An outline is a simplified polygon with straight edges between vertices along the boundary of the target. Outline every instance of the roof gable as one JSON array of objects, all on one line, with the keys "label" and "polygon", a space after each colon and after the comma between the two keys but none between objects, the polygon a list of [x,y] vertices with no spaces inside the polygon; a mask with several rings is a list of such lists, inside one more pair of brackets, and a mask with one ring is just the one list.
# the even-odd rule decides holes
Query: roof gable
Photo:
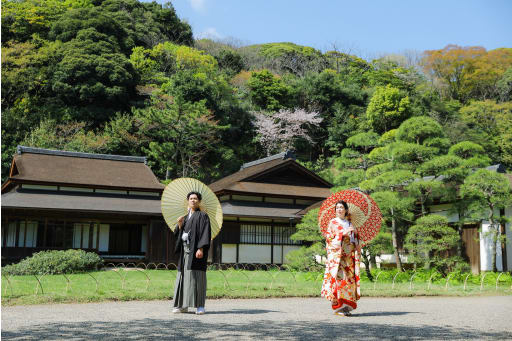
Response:
[{"label": "roof gable", "polygon": [[333,185],[328,182],[299,164],[294,159],[288,158],[289,154],[282,153],[277,155],[278,157],[274,156],[248,163],[243,166],[241,170],[217,181],[209,185],[209,186],[216,194],[224,190],[229,190],[233,185],[244,182],[262,183],[269,184],[277,184],[302,187],[331,188]]},{"label": "roof gable", "polygon": [[294,161],[293,162],[285,163],[268,170],[252,176],[245,179],[245,181],[274,184],[293,185],[311,187],[324,187],[329,188],[333,186],[326,181]]}]

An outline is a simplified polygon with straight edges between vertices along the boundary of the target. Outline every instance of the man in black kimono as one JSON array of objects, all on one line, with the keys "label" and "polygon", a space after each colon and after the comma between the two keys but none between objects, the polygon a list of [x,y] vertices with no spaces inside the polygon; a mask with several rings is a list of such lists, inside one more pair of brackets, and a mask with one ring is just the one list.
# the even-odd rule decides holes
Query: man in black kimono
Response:
[{"label": "man in black kimono", "polygon": [[192,192],[187,195],[189,213],[178,219],[177,226],[174,232],[176,242],[175,247],[175,253],[179,254],[178,269],[178,274],[176,279],[174,297],[174,306],[173,313],[187,312],[189,307],[196,307],[196,314],[201,315],[205,313],[206,284],[206,274],[208,253],[211,241],[211,229],[209,216],[204,212],[199,209],[199,204],[202,198],[201,194],[197,192]]}]

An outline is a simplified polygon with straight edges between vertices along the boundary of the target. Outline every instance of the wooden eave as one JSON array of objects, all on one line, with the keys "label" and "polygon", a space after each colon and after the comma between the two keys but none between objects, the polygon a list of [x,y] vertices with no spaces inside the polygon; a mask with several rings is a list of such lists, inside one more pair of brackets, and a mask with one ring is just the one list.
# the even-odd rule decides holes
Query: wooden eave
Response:
[{"label": "wooden eave", "polygon": [[228,190],[225,189],[215,193],[217,196],[230,195],[241,195],[245,196],[264,197],[283,198],[290,199],[311,200],[324,200],[318,198],[320,197],[302,196],[280,195],[276,194],[260,193],[249,192],[251,193],[238,191]]},{"label": "wooden eave", "polygon": [[32,185],[53,186],[68,187],[84,188],[103,189],[115,190],[128,191],[136,191],[158,193],[160,194],[163,193],[164,187],[160,189],[150,188],[128,187],[113,186],[97,185],[83,184],[79,184],[56,182],[50,182],[38,181],[23,179],[10,178],[2,185],[1,192],[3,193],[7,192],[17,185],[29,184]]}]

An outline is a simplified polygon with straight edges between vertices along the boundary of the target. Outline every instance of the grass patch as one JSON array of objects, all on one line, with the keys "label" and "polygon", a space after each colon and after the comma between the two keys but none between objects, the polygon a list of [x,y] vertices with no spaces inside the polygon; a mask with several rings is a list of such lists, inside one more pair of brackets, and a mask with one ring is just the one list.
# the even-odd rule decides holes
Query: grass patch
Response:
[{"label": "grass patch", "polygon": [[[121,269],[97,271],[88,273],[63,275],[27,276],[2,276],[2,305],[20,305],[54,303],[78,303],[108,301],[151,300],[172,299],[177,270],[139,270]],[[280,297],[319,297],[323,274],[313,272],[265,271],[230,270],[211,270],[207,272],[208,289],[206,294],[210,298],[257,298]],[[446,296],[503,295],[512,295],[511,283],[499,283],[497,291],[494,284],[485,281],[482,290],[479,283],[468,281],[465,288],[463,284],[450,281],[446,287],[446,280],[441,278],[430,283],[420,278],[414,278],[412,284],[404,277],[393,285],[391,276],[381,276],[375,284],[363,276],[361,282],[361,291],[363,296],[372,297]]]}]

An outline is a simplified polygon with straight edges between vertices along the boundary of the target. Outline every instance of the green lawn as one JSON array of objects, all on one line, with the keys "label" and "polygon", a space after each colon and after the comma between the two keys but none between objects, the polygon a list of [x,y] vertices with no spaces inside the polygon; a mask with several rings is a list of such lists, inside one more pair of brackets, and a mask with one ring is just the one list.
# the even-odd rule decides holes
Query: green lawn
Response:
[{"label": "green lawn", "polygon": [[[87,274],[51,275],[39,277],[39,281],[35,276],[16,276],[10,277],[2,276],[2,305],[36,304],[62,302],[93,302],[109,300],[139,300],[172,299],[176,270],[130,270],[118,269],[92,272]],[[252,298],[306,296],[319,296],[323,274],[316,273],[280,271],[251,271],[230,269],[222,271],[218,270],[207,271],[208,290],[206,295],[210,298]],[[474,295],[512,295],[511,283],[499,283],[497,291],[493,282],[484,283],[482,291],[479,282],[468,282],[465,289],[462,283],[449,283],[447,288],[443,278],[430,283],[421,279],[413,279],[412,283],[404,277],[393,285],[392,279],[381,276],[375,285],[363,276],[361,283],[362,296],[381,296],[394,297],[398,296],[443,295],[457,296]]]}]

